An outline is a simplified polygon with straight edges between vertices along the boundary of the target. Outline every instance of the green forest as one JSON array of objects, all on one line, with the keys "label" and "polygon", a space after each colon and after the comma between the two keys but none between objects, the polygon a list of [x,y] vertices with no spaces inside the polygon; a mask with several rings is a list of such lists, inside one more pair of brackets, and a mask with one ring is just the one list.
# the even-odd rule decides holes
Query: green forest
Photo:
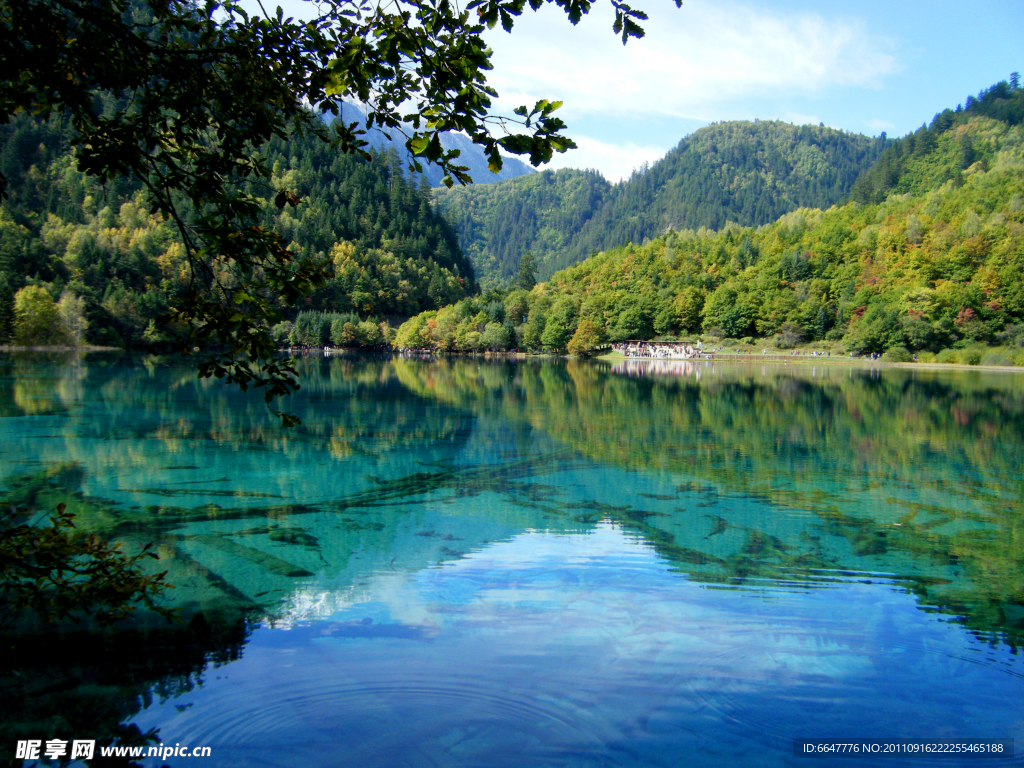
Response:
[{"label": "green forest", "polygon": [[[703,335],[729,345],[766,338],[778,349],[811,343],[856,354],[888,353],[891,359],[910,360],[913,353],[944,362],[1024,364],[1024,137],[1024,90],[1002,82],[968,102],[968,108],[942,113],[927,127],[883,150],[877,166],[852,185],[851,201],[825,209],[803,207],[762,226],[746,227],[731,223],[717,230],[672,229],[649,242],[611,247],[529,289],[493,290],[412,319],[398,330],[397,346],[426,346],[444,350],[524,349],[588,353],[608,343],[632,339],[688,339]],[[882,164],[886,193],[883,201],[859,200],[880,184]]]},{"label": "green forest", "polygon": [[[280,233],[291,252],[325,263],[331,277],[298,305],[280,305],[284,319],[271,329],[277,345],[422,348],[461,352],[517,349],[588,354],[622,340],[710,338],[730,347],[761,340],[783,349],[809,344],[856,354],[887,352],[892,359],[1024,363],[1024,241],[1020,232],[1024,221],[1024,92],[1013,78],[990,87],[900,140],[872,139],[826,128],[769,122],[719,123],[692,134],[658,164],[613,187],[595,171],[546,171],[499,183],[436,192],[408,177],[397,153],[371,151],[369,159],[343,153],[312,136],[271,139],[262,151],[271,179],[251,193],[266,200],[263,227]],[[141,183],[119,176],[103,182],[78,170],[70,125],[57,116],[45,121],[22,113],[4,125],[0,170],[8,181],[8,197],[0,206],[0,343],[161,348],[169,342],[165,318],[189,279],[189,262],[172,224],[149,211]],[[289,189],[299,204],[276,207],[268,201],[275,189]],[[186,222],[200,213],[185,205]]]},{"label": "green forest", "polygon": [[[103,184],[78,170],[71,146],[73,131],[57,117],[47,122],[22,114],[1,127],[0,171],[8,180],[9,197],[0,206],[0,343],[31,345],[80,344],[123,347],[158,346],[166,339],[162,328],[170,305],[189,278],[189,265],[173,224],[149,212],[142,184],[119,176]],[[312,136],[270,140],[263,159],[273,172],[266,189],[254,189],[252,194],[272,199],[274,190],[287,189],[302,202],[279,209],[267,202],[263,226],[281,234],[294,254],[329,262],[334,275],[299,307],[281,307],[288,319],[279,331],[285,342],[300,312],[331,312],[381,323],[453,302],[477,291],[471,265],[461,251],[454,232],[434,210],[426,182],[415,183],[403,173],[405,167],[394,152],[372,153],[370,160],[339,152]],[[185,207],[186,224],[198,215],[194,208]]]},{"label": "green forest", "polygon": [[629,179],[613,187],[595,171],[563,170],[519,178],[493,185],[439,189],[435,193],[440,209],[452,221],[484,287],[507,286],[516,272],[520,256],[528,250],[534,256],[542,279],[597,252],[629,242],[640,243],[670,229],[719,230],[731,221],[748,227],[766,224],[799,207],[826,208],[846,197],[859,176],[870,168],[889,144],[884,137],[877,139],[818,126],[797,126],[775,121],[717,123],[694,132],[653,166],[636,169]]}]

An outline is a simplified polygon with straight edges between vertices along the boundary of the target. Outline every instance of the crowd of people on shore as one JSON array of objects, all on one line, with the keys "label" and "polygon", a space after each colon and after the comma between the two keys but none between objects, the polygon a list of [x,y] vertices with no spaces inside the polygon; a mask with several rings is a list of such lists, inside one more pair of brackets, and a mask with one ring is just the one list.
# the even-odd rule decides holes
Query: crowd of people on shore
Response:
[{"label": "crowd of people on shore", "polygon": [[612,344],[613,350],[628,358],[677,359],[692,359],[710,356],[711,351],[703,349],[702,342],[698,341],[694,344],[686,343],[664,343],[635,341]]},{"label": "crowd of people on shore", "polygon": [[[693,342],[653,342],[632,341],[612,344],[612,349],[627,358],[660,359],[709,359],[716,354],[757,354],[754,350],[739,348],[716,348],[704,347],[701,341]],[[811,350],[778,350],[763,348],[761,356],[831,357],[831,351]]]}]

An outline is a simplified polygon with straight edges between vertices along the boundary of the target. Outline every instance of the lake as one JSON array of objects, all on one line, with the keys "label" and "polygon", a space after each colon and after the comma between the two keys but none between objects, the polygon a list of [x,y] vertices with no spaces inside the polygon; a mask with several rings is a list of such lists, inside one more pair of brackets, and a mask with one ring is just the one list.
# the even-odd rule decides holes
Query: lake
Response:
[{"label": "lake", "polygon": [[[309,358],[298,360],[302,389],[285,403],[304,423],[285,431],[255,398],[171,362],[97,355],[74,359],[0,356],[0,445],[5,502],[43,511],[68,502],[81,528],[121,542],[127,553],[153,541],[181,619],[173,625],[143,614],[108,629],[73,627],[54,633],[26,627],[3,654],[0,759],[13,759],[16,740],[83,739],[105,744],[210,747],[207,758],[141,758],[142,766],[756,766],[977,764],[975,759],[878,755],[838,761],[794,756],[794,740],[1003,740],[1024,738],[1024,472],[1024,376],[1011,373],[799,365]],[[1024,765],[1007,751],[980,764]]]}]

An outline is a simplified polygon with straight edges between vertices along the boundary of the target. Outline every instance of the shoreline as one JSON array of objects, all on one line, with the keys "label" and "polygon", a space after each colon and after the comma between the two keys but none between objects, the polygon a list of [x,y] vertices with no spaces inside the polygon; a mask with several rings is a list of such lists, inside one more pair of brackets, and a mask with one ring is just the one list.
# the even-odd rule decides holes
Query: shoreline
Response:
[{"label": "shoreline", "polygon": [[739,354],[717,353],[711,358],[674,358],[628,357],[618,352],[611,352],[592,358],[609,362],[632,361],[671,361],[711,363],[784,364],[854,366],[869,368],[883,367],[916,370],[970,370],[1013,373],[1024,373],[1024,366],[1014,366],[971,365],[966,363],[907,362],[892,362],[879,359],[854,358],[839,356],[828,356],[788,355],[781,353],[776,353],[766,356],[753,353],[749,355]]},{"label": "shoreline", "polygon": [[10,345],[0,345],[0,352],[59,352],[63,353],[70,352],[124,351],[121,347],[96,346],[91,345],[71,346],[62,345],[52,346],[32,346]]},{"label": "shoreline", "polygon": [[[629,357],[615,351],[587,358],[577,356],[553,353],[534,354],[520,351],[506,352],[448,353],[461,357],[481,357],[492,360],[501,359],[590,359],[608,362],[631,361],[667,361],[742,364],[796,364],[803,365],[856,366],[870,368],[894,368],[916,370],[970,370],[1011,373],[1024,373],[1024,366],[1000,366],[960,363],[916,362],[894,362],[860,357],[795,355],[776,351],[769,355],[732,353],[714,353],[712,358],[685,358]],[[104,352],[125,352],[124,348],[116,347],[84,345],[80,346],[34,346],[0,345],[0,352],[75,353]],[[358,351],[351,349],[337,349],[331,356]],[[391,354],[400,354],[393,349]]]}]

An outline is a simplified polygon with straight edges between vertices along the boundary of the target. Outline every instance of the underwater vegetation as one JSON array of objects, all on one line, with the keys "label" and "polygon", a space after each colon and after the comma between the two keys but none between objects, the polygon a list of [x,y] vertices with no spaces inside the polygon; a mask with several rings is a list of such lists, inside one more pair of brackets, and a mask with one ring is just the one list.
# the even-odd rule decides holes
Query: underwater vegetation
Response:
[{"label": "underwater vegetation", "polygon": [[[700,377],[629,378],[615,375],[602,363],[302,359],[303,388],[287,406],[304,418],[301,436],[287,435],[250,401],[236,402],[187,371],[159,361],[128,368],[103,358],[54,367],[9,360],[5,389],[19,413],[39,412],[74,423],[87,437],[95,427],[74,410],[84,390],[98,393],[123,446],[125,439],[157,440],[183,459],[161,462],[172,480],[123,488],[138,504],[82,493],[88,475],[82,463],[43,462],[5,479],[2,504],[44,511],[64,502],[80,526],[133,552],[152,542],[161,558],[151,566],[167,570],[174,604],[190,612],[216,602],[271,617],[295,582],[355,565],[345,558],[366,545],[383,553],[395,546],[404,520],[459,500],[499,498],[521,518],[515,524],[571,529],[611,521],[639,537],[691,579],[733,585],[774,579],[791,583],[825,583],[846,571],[881,573],[918,593],[922,603],[956,615],[976,629],[1018,644],[1024,603],[1024,478],[1019,477],[1019,447],[1024,441],[1024,384],[1011,377],[932,375],[925,371],[858,372],[828,368],[812,372],[760,366],[702,367]],[[317,503],[297,502],[290,493],[250,488],[222,476],[197,481],[197,465],[185,457],[196,445],[239,440],[245,449],[301,458],[303,446],[324,447],[337,462],[356,455],[371,459],[377,471],[352,479]],[[411,471],[391,458],[406,446],[452,447],[455,457],[481,424],[521,430],[495,463],[439,458]],[[663,474],[666,483],[609,499],[595,488],[581,494],[564,488],[564,479],[596,463]],[[529,434],[544,434],[563,448],[535,450]],[[436,561],[460,556],[454,546],[442,553],[438,528]],[[185,405],[188,419],[165,417]]]},{"label": "underwater vegetation", "polygon": [[[1024,635],[1024,484],[1018,457],[1024,441],[1024,380],[970,373],[959,376],[902,371],[796,370],[779,366],[708,365],[699,377],[634,378],[617,376],[599,362],[492,363],[465,359],[429,364],[404,359],[395,363],[397,376],[415,392],[476,413],[527,423],[593,461],[691,479],[674,483],[676,494],[638,492],[635,506],[597,503],[573,516],[583,524],[609,518],[642,538],[692,579],[729,586],[764,579],[788,583],[823,583],[855,573],[881,574],[918,595],[922,606],[954,615],[981,635],[1019,646]],[[735,522],[727,510],[755,505],[777,534]],[[643,500],[687,522],[670,528],[656,513],[639,509]]]},{"label": "underwater vegetation", "polygon": [[[1017,459],[1024,439],[1024,387],[1011,379],[860,373],[706,368],[700,378],[625,378],[592,364],[311,360],[305,365],[301,399],[291,405],[306,422],[298,434],[286,435],[259,411],[237,403],[173,368],[154,368],[151,385],[139,368],[92,367],[50,374],[24,366],[9,418],[25,418],[31,437],[79,458],[56,461],[57,449],[5,463],[0,505],[40,519],[63,503],[78,528],[135,555],[149,545],[160,558],[145,565],[175,587],[162,598],[180,619],[175,624],[143,611],[111,627],[69,624],[52,630],[27,620],[2,637],[11,650],[0,664],[4,700],[28,702],[0,710],[0,740],[40,722],[60,723],[51,734],[97,733],[110,740],[148,738],[124,729],[154,691],[185,691],[216,666],[239,656],[254,625],[290,620],[295,600],[319,589],[354,596],[376,572],[415,571],[470,557],[497,539],[533,529],[582,534],[610,524],[658,555],[679,578],[713,588],[751,591],[828,589],[840,581],[879,581],[914,594],[922,610],[946,614],[985,641],[1019,647],[1024,639],[1024,486]],[[318,495],[303,497],[282,484],[257,484],[198,457],[205,445],[253,454],[262,473],[318,459]],[[94,392],[112,411],[79,406],[83,392]],[[101,452],[105,463],[89,465],[90,453]],[[124,480],[108,481],[124,465]]]}]

